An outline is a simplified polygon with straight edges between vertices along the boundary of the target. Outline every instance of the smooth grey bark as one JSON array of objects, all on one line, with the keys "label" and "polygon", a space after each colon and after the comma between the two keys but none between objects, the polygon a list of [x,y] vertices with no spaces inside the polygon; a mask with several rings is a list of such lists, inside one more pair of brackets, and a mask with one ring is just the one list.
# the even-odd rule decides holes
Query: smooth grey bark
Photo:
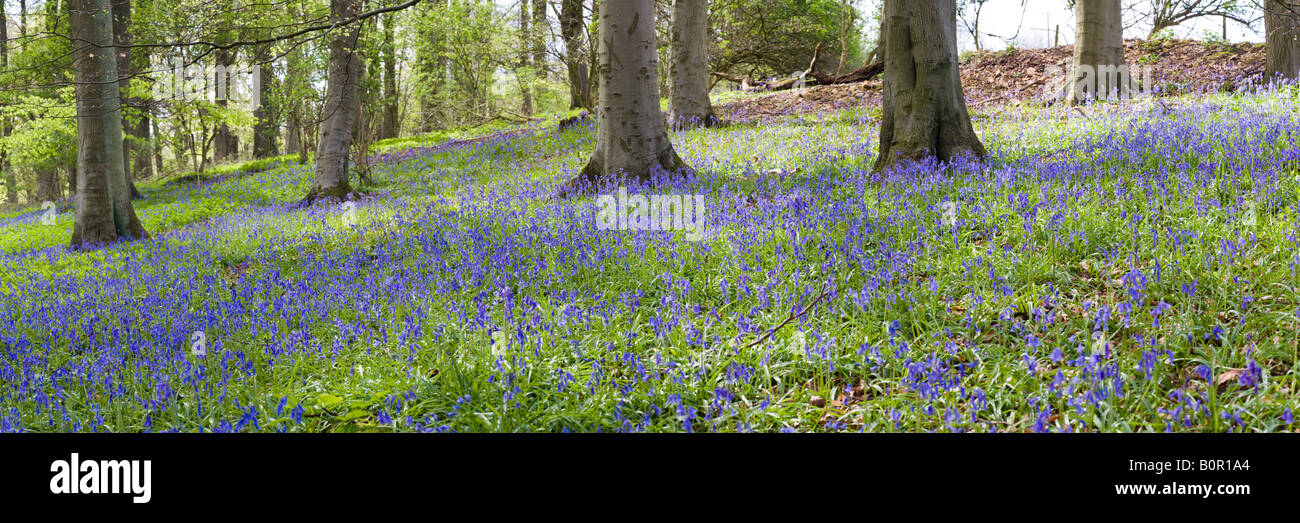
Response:
[{"label": "smooth grey bark", "polygon": [[71,243],[72,248],[92,248],[121,239],[135,239],[148,237],[135,213],[124,173],[121,105],[116,59],[113,52],[114,41],[112,7],[109,0],[68,0],[72,37],[89,43],[77,50],[74,71],[78,136],[78,170],[74,228]]},{"label": "smooth grey bark", "polygon": [[718,123],[709,98],[708,53],[707,49],[708,27],[708,0],[674,0],[672,9],[670,54],[668,123],[673,129],[698,126],[712,126]]},{"label": "smooth grey bark", "polygon": [[[357,51],[360,24],[352,24],[334,32],[330,44],[329,64],[326,95],[322,109],[323,120],[315,160],[315,174],[310,189],[302,203],[308,203],[320,199],[345,199],[352,191],[349,181],[349,154],[360,109],[358,90],[362,68],[361,57]],[[360,14],[360,0],[330,0],[330,19],[336,23]]]},{"label": "smooth grey bark", "polygon": [[668,137],[659,104],[658,64],[653,0],[602,0],[599,16],[599,59],[596,75],[600,81],[596,144],[590,161],[578,176],[561,186],[560,196],[581,194],[596,189],[603,183],[624,180],[650,181],[657,169],[672,173],[691,172],[690,168],[679,158]]},{"label": "smooth grey bark", "polygon": [[874,167],[878,170],[901,162],[933,157],[943,162],[965,154],[982,157],[987,153],[973,130],[965,103],[958,68],[956,41],[956,13],[954,0],[886,0],[883,14],[885,21],[882,37],[884,58],[882,121],[880,131],[879,155]]},{"label": "smooth grey bark", "polygon": [[1284,79],[1295,80],[1300,78],[1300,0],[1265,0],[1266,53],[1265,72],[1266,78],[1271,79],[1279,76]]},{"label": "smooth grey bark", "polygon": [[582,36],[584,32],[583,13],[583,0],[561,0],[561,8],[559,21],[565,48],[565,58],[570,96],[570,109],[585,108],[591,108],[591,101],[589,83],[589,71],[587,65],[588,58],[585,53]]},{"label": "smooth grey bark", "polygon": [[1131,87],[1131,79],[1124,61],[1122,29],[1121,0],[1076,0],[1076,35],[1071,73],[1067,85],[1066,103],[1075,104],[1092,99],[1104,99],[1113,97],[1126,98]]}]

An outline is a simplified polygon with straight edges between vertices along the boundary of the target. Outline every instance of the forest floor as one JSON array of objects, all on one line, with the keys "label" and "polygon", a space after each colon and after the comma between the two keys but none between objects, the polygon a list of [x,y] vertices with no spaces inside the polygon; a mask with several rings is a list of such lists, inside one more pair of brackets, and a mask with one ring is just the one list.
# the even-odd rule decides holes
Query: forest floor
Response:
[{"label": "forest floor", "polygon": [[1032,100],[971,105],[974,125],[989,158],[872,172],[878,128],[871,105],[734,120],[732,126],[671,132],[672,143],[699,175],[626,189],[633,194],[700,195],[707,205],[705,235],[696,241],[680,230],[603,230],[594,199],[556,200],[554,190],[583,167],[595,136],[591,123],[560,131],[548,124],[404,139],[381,144],[368,194],[358,202],[297,208],[312,172],[292,156],[219,168],[194,183],[143,182],[138,214],[153,238],[85,253],[65,250],[73,218],[65,211],[46,224],[39,209],[0,217],[0,431],[1295,431],[1293,412],[1300,404],[1300,89],[1285,87],[1064,107]]},{"label": "forest floor", "polygon": [[[1220,44],[1189,40],[1130,40],[1125,41],[1125,55],[1130,65],[1136,68],[1149,67],[1152,74],[1153,88],[1162,96],[1211,92],[1232,92],[1242,87],[1258,84],[1263,78],[1265,52],[1262,44]],[[1048,48],[987,51],[965,55],[961,64],[961,75],[968,106],[973,109],[1006,104],[1015,105],[1054,97],[1063,85],[1062,71],[1068,70],[1074,47],[1067,45]],[[811,86],[799,90],[741,95],[740,99],[719,104],[718,111],[725,119],[741,122],[794,114],[824,114],[856,107],[880,107],[881,81],[876,79],[866,82],[825,86]]]}]

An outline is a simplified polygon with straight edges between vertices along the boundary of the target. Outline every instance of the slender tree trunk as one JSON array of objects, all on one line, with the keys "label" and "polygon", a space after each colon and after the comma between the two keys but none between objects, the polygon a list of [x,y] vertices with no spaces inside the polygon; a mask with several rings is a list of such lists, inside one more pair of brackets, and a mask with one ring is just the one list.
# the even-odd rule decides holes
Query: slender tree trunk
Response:
[{"label": "slender tree trunk", "polygon": [[675,0],[672,9],[672,18],[670,59],[669,106],[668,124],[675,128],[716,125],[717,121],[709,97],[708,57],[707,52],[708,24],[708,0]]},{"label": "slender tree trunk", "polygon": [[429,25],[422,28],[421,36],[425,42],[416,49],[416,66],[421,74],[422,84],[418,89],[420,111],[419,132],[427,133],[441,127],[444,118],[440,93],[446,77],[447,61],[444,41],[446,36],[434,22],[442,19],[438,11],[445,9],[445,2],[442,0],[424,1],[421,14]]},{"label": "slender tree trunk", "polygon": [[[151,179],[154,173],[152,153],[154,148],[151,129],[152,123],[153,100],[150,93],[143,97],[130,99],[130,105],[135,111],[135,119],[131,124],[132,128],[134,161],[132,175],[132,179],[146,180]],[[148,48],[137,50],[132,56],[132,70],[149,71],[150,56]]]},{"label": "slender tree trunk", "polygon": [[1266,55],[1265,72],[1267,79],[1273,79],[1279,76],[1283,79],[1293,80],[1300,79],[1300,0],[1265,0]]},{"label": "slender tree trunk", "polygon": [[560,25],[565,47],[565,57],[570,95],[570,109],[585,108],[590,108],[591,104],[587,63],[588,58],[585,51],[582,37],[584,32],[583,13],[583,0],[561,0]]},{"label": "slender tree trunk", "polygon": [[842,0],[840,8],[839,30],[840,56],[839,56],[836,74],[843,74],[843,69],[847,60],[848,50],[848,41],[849,29],[854,18],[849,0]]},{"label": "slender tree trunk", "polygon": [[[323,106],[323,121],[320,138],[315,160],[315,175],[309,192],[302,202],[306,203],[325,198],[343,199],[353,191],[349,182],[348,165],[350,149],[354,139],[353,133],[360,107],[358,85],[362,69],[361,58],[357,52],[357,45],[360,24],[352,24],[336,31],[331,40],[326,96]],[[330,0],[330,19],[336,22],[360,15],[360,0]]]},{"label": "slender tree trunk", "polygon": [[[229,99],[232,95],[230,77],[233,71],[237,57],[237,51],[233,49],[217,49],[213,53],[217,67],[217,74],[211,79],[215,81],[216,105],[223,108],[229,105]],[[212,138],[212,156],[214,165],[221,162],[233,159],[238,155],[238,138],[224,121],[220,121],[215,128]],[[223,70],[227,74],[220,74]]]},{"label": "slender tree trunk", "polygon": [[603,0],[599,20],[600,28],[599,65],[596,72],[600,82],[597,137],[592,157],[579,176],[563,185],[560,190],[560,196],[574,195],[598,189],[602,183],[625,180],[651,181],[657,172],[678,173],[691,172],[691,168],[680,159],[668,137],[659,104],[657,44],[655,29],[653,0]]},{"label": "slender tree trunk", "polygon": [[286,140],[286,152],[289,154],[299,154],[301,159],[305,160],[305,150],[302,143],[302,132],[301,125],[300,110],[295,102],[295,106],[290,111],[287,119]]},{"label": "slender tree trunk", "polygon": [[1070,81],[1067,85],[1067,103],[1075,104],[1092,99],[1104,99],[1112,97],[1127,97],[1130,87],[1130,77],[1125,64],[1122,33],[1121,0],[1077,0],[1075,4],[1076,10],[1076,37]]},{"label": "slender tree trunk", "polygon": [[599,66],[599,42],[601,33],[599,21],[601,10],[603,4],[601,0],[593,0],[592,5],[592,22],[587,36],[588,48],[588,71],[590,71],[588,85],[588,93],[589,99],[593,104],[598,103],[599,91],[600,88],[598,76],[595,72]]},{"label": "slender tree trunk", "polygon": [[546,53],[550,28],[547,13],[547,0],[532,0],[533,8],[533,13],[531,29],[532,39],[532,63],[535,79],[535,85],[533,86],[534,104],[540,112],[542,103],[541,96],[542,91],[545,87],[548,71],[548,63]]},{"label": "slender tree trunk", "polygon": [[[129,87],[131,72],[130,49],[133,39],[130,27],[131,19],[130,0],[112,0],[113,34],[115,44],[119,46],[115,50],[119,80],[120,101],[121,109],[119,113],[122,120],[122,130],[129,128],[127,109],[132,104],[129,95]],[[124,141],[123,152],[123,173],[131,198],[138,199],[141,195],[131,178],[130,161],[130,143],[128,137],[123,136]]]},{"label": "slender tree trunk", "polygon": [[67,191],[71,198],[76,199],[77,195],[77,187],[78,183],[77,176],[77,166],[74,162],[65,166],[64,168],[66,172],[68,183]]},{"label": "slender tree trunk", "polygon": [[382,119],[378,139],[396,138],[399,133],[399,116],[395,37],[395,30],[394,25],[396,21],[393,16],[386,16],[381,20],[384,24],[384,37],[382,53],[383,59],[383,90]]},{"label": "slender tree trunk", "polygon": [[919,160],[930,156],[944,162],[967,153],[982,158],[986,151],[972,128],[964,99],[958,68],[956,44],[956,13],[954,0],[886,0],[884,7],[884,35],[883,111],[880,132],[880,150],[875,169],[881,169],[906,160]]},{"label": "slender tree trunk", "polygon": [[163,150],[163,144],[160,142],[163,135],[163,129],[161,123],[151,115],[152,135],[161,139],[153,143],[151,148],[154,162],[155,162],[155,172],[161,175],[164,171]]},{"label": "slender tree trunk", "polygon": [[521,111],[523,115],[531,115],[533,110],[531,88],[522,71],[529,65],[531,41],[529,4],[527,0],[520,0],[520,56],[517,68],[521,71],[517,74],[520,87],[522,100]]},{"label": "slender tree trunk", "polygon": [[109,0],[68,0],[71,17],[71,35],[90,44],[78,50],[74,67],[79,152],[75,222],[71,244],[72,248],[91,248],[122,239],[135,239],[148,237],[134,211],[122,160],[123,150],[121,110],[117,66],[112,46],[114,42],[112,7]]},{"label": "slender tree trunk", "polygon": [[278,155],[279,111],[276,101],[272,99],[273,93],[272,89],[275,79],[272,73],[272,67],[269,50],[263,47],[257,50],[255,59],[257,63],[258,84],[257,104],[253,115],[255,120],[253,132],[253,158],[266,158]]},{"label": "slender tree trunk", "polygon": [[[10,167],[6,148],[0,148],[0,171],[4,176],[6,199],[8,203],[17,203],[17,189],[16,178],[13,171]],[[8,66],[8,20],[3,0],[0,0],[0,70],[6,70]],[[0,139],[9,136],[9,124],[6,117],[0,115]]]}]

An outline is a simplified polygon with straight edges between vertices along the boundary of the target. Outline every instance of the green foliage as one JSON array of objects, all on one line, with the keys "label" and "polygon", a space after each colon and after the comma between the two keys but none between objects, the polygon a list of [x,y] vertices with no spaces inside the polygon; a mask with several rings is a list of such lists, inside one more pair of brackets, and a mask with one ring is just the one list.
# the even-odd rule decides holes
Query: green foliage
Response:
[{"label": "green foliage", "polygon": [[[805,70],[817,44],[824,43],[817,69],[832,72],[837,69],[840,53],[839,34],[843,3],[839,0],[719,0],[710,3],[712,34],[710,41],[710,69],[748,75],[752,77],[787,76],[792,72]],[[857,68],[866,57],[861,35],[865,24],[859,14],[851,26],[848,53],[845,65],[845,71]]]}]

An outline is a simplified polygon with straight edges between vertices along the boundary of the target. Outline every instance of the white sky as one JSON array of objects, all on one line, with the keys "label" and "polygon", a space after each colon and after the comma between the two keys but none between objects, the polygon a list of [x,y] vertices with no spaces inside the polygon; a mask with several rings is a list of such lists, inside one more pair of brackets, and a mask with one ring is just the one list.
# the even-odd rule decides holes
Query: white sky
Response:
[{"label": "white sky", "polygon": [[[990,0],[984,6],[980,19],[980,32],[993,34],[1006,38],[1016,35],[1019,26],[1019,34],[1015,41],[1018,46],[1028,48],[1051,46],[1056,26],[1060,25],[1060,41],[1062,45],[1074,42],[1074,16],[1064,0]],[[1222,31],[1222,18],[1199,18],[1185,25],[1172,28],[1178,38],[1201,39],[1207,30],[1219,35]],[[1262,19],[1254,30],[1232,21],[1228,21],[1228,39],[1233,42],[1247,41],[1263,42]],[[960,50],[974,49],[973,41],[960,20],[958,24],[958,37]],[[1147,23],[1128,28],[1125,33],[1126,38],[1138,37],[1145,38],[1151,25]],[[980,39],[986,49],[1002,49],[1007,43],[998,38],[984,36]],[[864,12],[872,12],[880,0],[863,0]],[[1152,0],[1122,0],[1125,5],[1135,4],[1141,7],[1149,6]]]}]

